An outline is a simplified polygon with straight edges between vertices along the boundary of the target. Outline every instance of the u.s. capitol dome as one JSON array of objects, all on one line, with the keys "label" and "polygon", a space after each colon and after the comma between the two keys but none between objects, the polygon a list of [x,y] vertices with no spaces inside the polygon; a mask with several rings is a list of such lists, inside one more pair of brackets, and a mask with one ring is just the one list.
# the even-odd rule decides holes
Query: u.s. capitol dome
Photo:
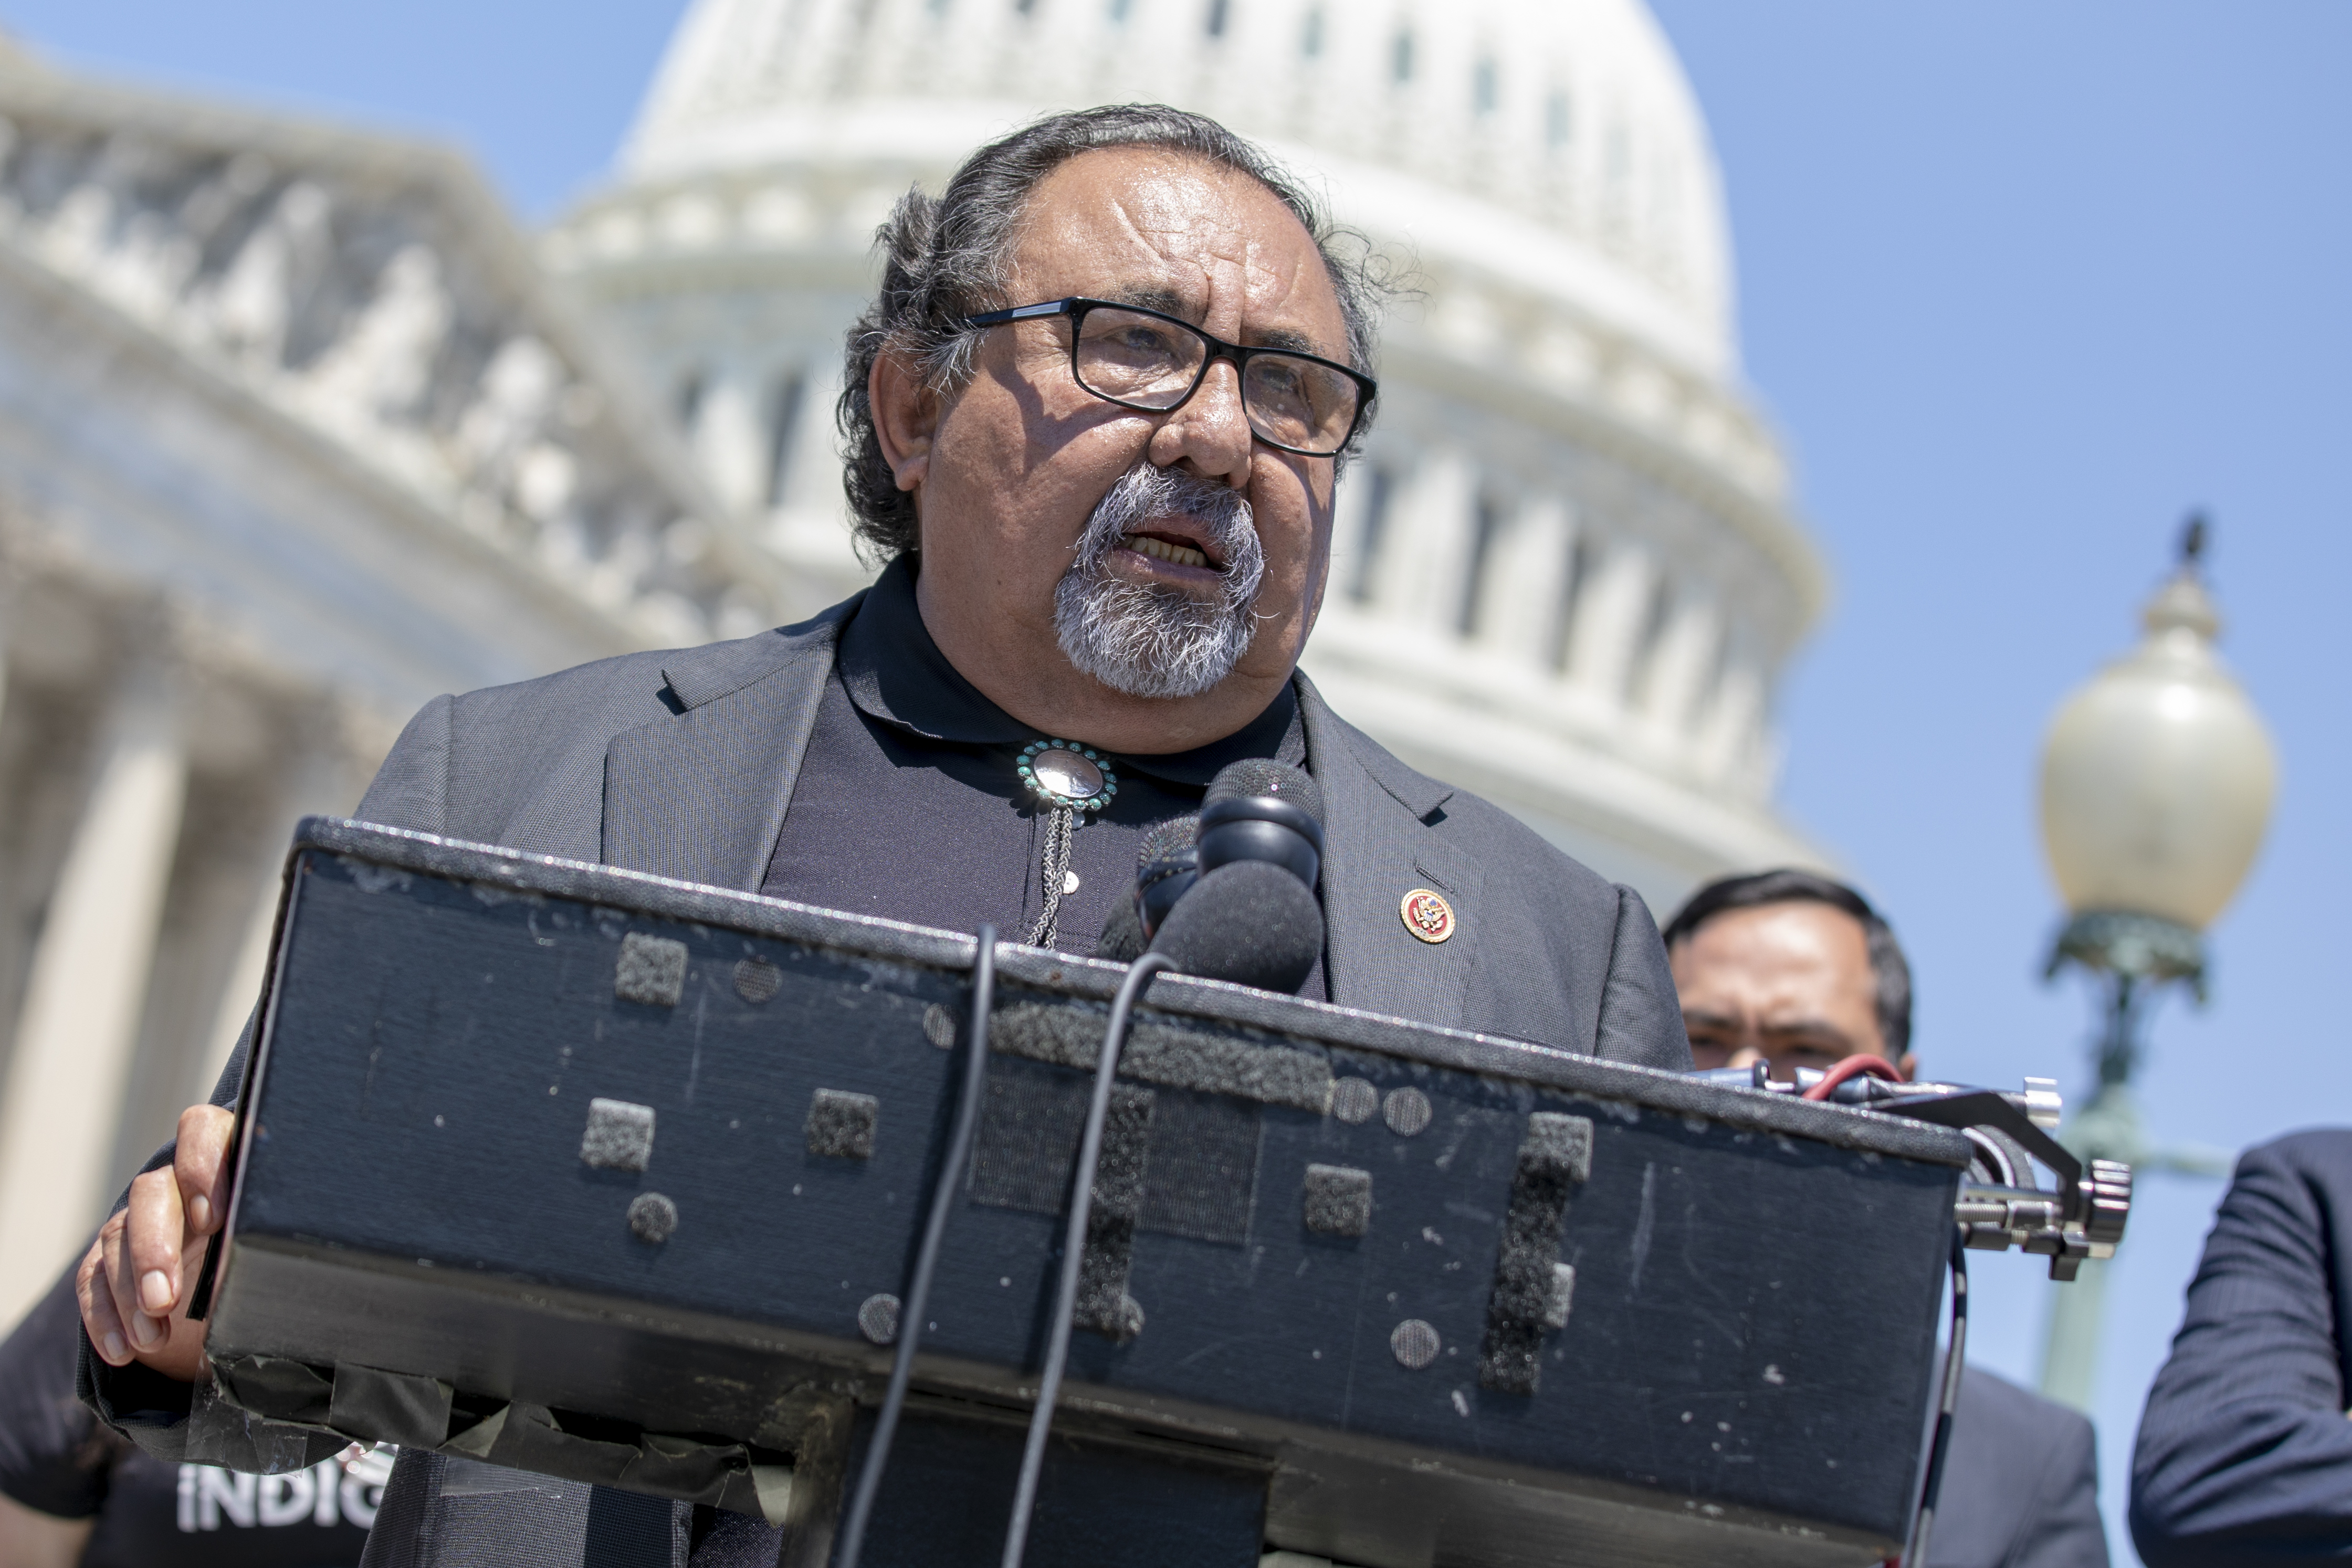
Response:
[{"label": "u.s. capitol dome", "polygon": [[831,423],[844,330],[870,292],[874,226],[910,183],[936,190],[970,150],[1045,110],[1107,101],[1161,100],[1204,111],[1268,145],[1357,229],[1407,265],[1418,291],[1391,314],[1380,365],[1382,409],[1362,464],[1341,487],[1330,591],[1305,664],[1339,709],[1419,768],[1496,799],[1576,855],[1664,904],[1717,871],[1819,857],[1773,813],[1772,687],[1824,600],[1824,570],[1790,507],[1785,460],[1740,382],[1728,228],[1706,125],[1671,48],[1636,0],[695,0],[672,42],[611,180],[549,232],[545,251],[668,399],[719,497],[761,525],[806,611],[841,596],[867,576],[850,549]]}]

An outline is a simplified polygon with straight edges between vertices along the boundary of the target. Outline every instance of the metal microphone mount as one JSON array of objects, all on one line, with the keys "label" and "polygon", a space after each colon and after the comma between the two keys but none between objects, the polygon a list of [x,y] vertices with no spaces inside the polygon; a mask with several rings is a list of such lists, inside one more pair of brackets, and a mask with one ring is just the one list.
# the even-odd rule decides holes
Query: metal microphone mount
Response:
[{"label": "metal microphone mount", "polygon": [[[2000,1251],[2011,1248],[2049,1257],[2052,1279],[2071,1282],[2084,1260],[2112,1258],[2127,1225],[2132,1196],[2131,1166],[2105,1159],[2083,1160],[2051,1135],[2064,1108],[2054,1080],[2028,1077],[2018,1092],[1943,1082],[1906,1082],[1856,1076],[1834,1084],[1822,1099],[1838,1103],[1956,1128],[1968,1137],[1977,1152],[1956,1204],[1955,1216],[1971,1249]],[[1747,1068],[1717,1069],[1694,1075],[1712,1083],[1769,1093],[1802,1095],[1826,1077],[1820,1070],[1797,1068],[1793,1082],[1773,1080],[1766,1061]],[[2053,1186],[2042,1186],[2037,1165],[2053,1174]]]}]

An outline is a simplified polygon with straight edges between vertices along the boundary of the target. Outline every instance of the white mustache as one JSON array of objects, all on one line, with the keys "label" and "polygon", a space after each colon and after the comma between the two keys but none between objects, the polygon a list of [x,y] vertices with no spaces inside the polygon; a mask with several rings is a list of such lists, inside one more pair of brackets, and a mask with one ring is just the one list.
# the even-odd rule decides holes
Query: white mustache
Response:
[{"label": "white mustache", "polygon": [[[1072,564],[1056,588],[1056,640],[1076,667],[1125,695],[1169,698],[1196,695],[1213,687],[1230,674],[1250,644],[1255,630],[1255,603],[1265,575],[1265,559],[1249,503],[1240,493],[1175,468],[1156,468],[1146,460],[1121,476],[1099,501],[1076,546]],[[1199,594],[1124,580],[1107,570],[1109,554],[1151,519],[1181,516],[1200,526],[1223,573],[1213,591]]]},{"label": "white mustache", "polygon": [[1110,553],[1139,528],[1158,517],[1181,516],[1204,525],[1211,555],[1223,565],[1227,601],[1253,602],[1264,577],[1264,553],[1254,525],[1254,514],[1246,498],[1230,486],[1215,484],[1180,469],[1154,467],[1147,460],[1124,473],[1097,504],[1076,548],[1073,570],[1098,572]]}]

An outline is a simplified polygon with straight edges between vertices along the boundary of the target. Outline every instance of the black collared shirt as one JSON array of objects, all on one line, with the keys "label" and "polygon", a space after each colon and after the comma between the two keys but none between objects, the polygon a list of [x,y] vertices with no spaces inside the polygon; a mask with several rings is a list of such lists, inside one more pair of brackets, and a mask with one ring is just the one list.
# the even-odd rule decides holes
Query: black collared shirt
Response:
[{"label": "black collared shirt", "polygon": [[[915,596],[913,565],[904,557],[886,570],[841,632],[834,678],[828,683],[761,892],[825,907],[964,931],[992,922],[1004,940],[1024,940],[1042,910],[1040,874],[1047,817],[1015,773],[1020,749],[1038,738],[1091,742],[1082,735],[1044,736],[1003,713],[950,665],[923,625]],[[1080,818],[1069,861],[1079,884],[1060,904],[1058,948],[1090,955],[1113,902],[1131,889],[1141,837],[1150,825],[1198,809],[1208,782],[1231,761],[1269,757],[1304,767],[1307,754],[1295,686],[1287,684],[1269,708],[1234,735],[1188,752],[1147,756],[1110,755],[1118,791],[1101,814]],[[1325,996],[1319,964],[1301,994]]]}]

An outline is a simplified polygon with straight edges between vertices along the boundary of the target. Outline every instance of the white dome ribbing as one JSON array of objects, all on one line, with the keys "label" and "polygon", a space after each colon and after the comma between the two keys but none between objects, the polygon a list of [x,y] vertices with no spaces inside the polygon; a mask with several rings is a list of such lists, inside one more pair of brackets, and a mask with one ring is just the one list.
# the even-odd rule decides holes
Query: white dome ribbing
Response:
[{"label": "white dome ribbing", "polygon": [[856,153],[947,162],[1047,107],[1160,99],[1200,110],[1268,144],[1337,197],[1353,221],[1410,245],[1428,261],[1468,261],[1523,286],[1560,294],[1691,369],[1725,380],[1736,373],[1729,245],[1715,162],[1702,117],[1674,54],[1635,0],[698,0],[676,37],[624,157],[625,176],[660,181],[696,171]]}]

